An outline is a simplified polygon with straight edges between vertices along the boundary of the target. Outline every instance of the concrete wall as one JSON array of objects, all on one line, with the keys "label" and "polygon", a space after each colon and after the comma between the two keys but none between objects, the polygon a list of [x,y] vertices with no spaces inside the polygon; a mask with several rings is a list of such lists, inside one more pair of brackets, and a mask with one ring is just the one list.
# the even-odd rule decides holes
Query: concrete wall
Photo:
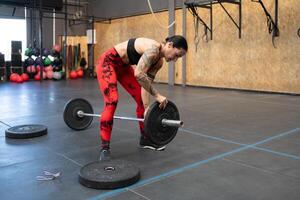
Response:
[{"label": "concrete wall", "polygon": [[[213,28],[214,40],[207,42],[201,38],[197,52],[195,51],[194,38],[194,28],[192,15],[188,13],[187,18],[187,38],[189,45],[189,51],[187,55],[187,85],[203,86],[252,90],[277,92],[296,93],[300,94],[300,44],[299,46],[300,39],[297,35],[297,31],[300,27],[300,5],[298,0],[291,0],[287,1],[280,1],[279,10],[279,19],[280,37],[275,39],[276,49],[272,44],[272,37],[268,32],[265,15],[259,4],[249,1],[243,1],[242,39],[238,39],[238,30],[232,23],[226,14],[218,4],[213,7],[214,24]],[[96,24],[97,34],[97,41],[102,41],[96,45],[95,51],[95,55],[98,55],[106,49],[119,42],[126,40],[131,37],[136,37],[141,36],[153,38],[161,41],[167,36],[168,31],[159,27],[151,14],[112,20],[112,24]],[[178,9],[175,16],[176,24],[175,30],[176,34],[182,34],[182,18],[181,9]],[[162,82],[168,82],[168,71],[165,65],[158,75],[157,81]],[[175,64],[175,83],[181,84],[181,65],[180,61]],[[238,7],[230,4],[225,4],[225,6],[235,19],[238,20]],[[156,13],[162,24],[168,25],[168,12]],[[274,1],[264,1],[266,7],[273,16],[274,13]],[[199,9],[200,13],[204,20],[209,22],[209,14],[207,10],[203,9]],[[204,34],[202,26],[199,26],[199,33],[200,37]]]}]

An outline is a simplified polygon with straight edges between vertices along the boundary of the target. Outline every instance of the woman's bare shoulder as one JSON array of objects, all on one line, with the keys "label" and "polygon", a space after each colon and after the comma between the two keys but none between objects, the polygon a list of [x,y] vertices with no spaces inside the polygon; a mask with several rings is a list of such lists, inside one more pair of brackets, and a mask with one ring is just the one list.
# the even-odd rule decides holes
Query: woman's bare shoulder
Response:
[{"label": "woman's bare shoulder", "polygon": [[157,41],[153,39],[147,38],[146,38],[140,37],[142,38],[137,38],[136,41],[136,46],[137,48],[145,51],[146,49],[153,48],[160,48],[160,43]]}]

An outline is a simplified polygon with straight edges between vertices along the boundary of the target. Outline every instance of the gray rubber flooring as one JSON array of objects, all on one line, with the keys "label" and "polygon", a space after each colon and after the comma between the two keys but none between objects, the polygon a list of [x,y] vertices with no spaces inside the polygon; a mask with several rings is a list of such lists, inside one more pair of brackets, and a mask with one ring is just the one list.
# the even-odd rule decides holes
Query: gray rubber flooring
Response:
[{"label": "gray rubber flooring", "polygon": [[[139,134],[137,122],[120,121],[115,119],[111,146],[113,159],[123,159],[135,162],[141,170],[141,180],[130,187],[114,190],[97,190],[84,187],[78,181],[78,172],[83,165],[98,159],[100,147],[99,130],[99,120],[95,118],[91,126],[83,131],[73,131],[65,125],[62,117],[64,105],[69,99],[77,97],[87,98],[94,107],[95,112],[102,110],[103,104],[96,80],[75,80],[71,81],[57,81],[31,82],[20,84],[0,83],[0,108],[1,112],[0,125],[0,200],[26,199],[30,200],[47,199],[127,199],[135,200],[139,199],[156,200],[168,199],[177,200],[188,199],[239,200],[295,200],[300,199],[300,96],[246,92],[191,87],[183,88],[179,86],[171,87],[162,83],[155,85],[160,92],[176,103],[185,126],[179,130],[177,136],[167,147],[165,151],[157,152],[138,148]],[[5,138],[5,130],[10,126],[34,123],[48,125],[48,135],[37,138],[19,140]],[[119,86],[120,97],[116,115],[135,116],[135,103],[123,89]],[[37,181],[36,176],[43,175],[44,170],[52,172],[61,172],[61,176],[52,181]]]}]

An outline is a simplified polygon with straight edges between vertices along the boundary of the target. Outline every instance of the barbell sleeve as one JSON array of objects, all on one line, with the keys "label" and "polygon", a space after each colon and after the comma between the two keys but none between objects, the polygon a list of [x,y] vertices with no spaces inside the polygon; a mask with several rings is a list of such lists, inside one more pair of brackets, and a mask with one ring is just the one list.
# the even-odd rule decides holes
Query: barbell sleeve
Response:
[{"label": "barbell sleeve", "polygon": [[183,121],[177,120],[162,119],[162,122],[161,123],[166,126],[178,127],[182,127],[183,125]]},{"label": "barbell sleeve", "polygon": [[[166,126],[178,127],[182,127],[183,125],[183,121],[177,120],[162,119],[162,121],[161,123]],[[140,118],[125,117],[119,116],[115,116],[112,118],[117,119],[127,120],[134,121],[139,121],[144,122],[144,119]],[[79,110],[77,113],[78,117],[88,116],[95,117],[101,117],[101,115],[97,114],[84,113],[83,111]]]}]

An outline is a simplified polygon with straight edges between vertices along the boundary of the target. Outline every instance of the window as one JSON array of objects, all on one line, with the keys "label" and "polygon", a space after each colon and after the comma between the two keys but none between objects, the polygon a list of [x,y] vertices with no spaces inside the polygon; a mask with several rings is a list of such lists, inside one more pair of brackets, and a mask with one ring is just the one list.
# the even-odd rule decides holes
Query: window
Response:
[{"label": "window", "polygon": [[22,41],[22,52],[23,58],[24,60],[24,55],[25,49],[27,45],[27,39],[26,20],[24,19],[0,19],[0,52],[4,54],[5,54],[5,60],[7,61],[11,60],[11,41]]}]

